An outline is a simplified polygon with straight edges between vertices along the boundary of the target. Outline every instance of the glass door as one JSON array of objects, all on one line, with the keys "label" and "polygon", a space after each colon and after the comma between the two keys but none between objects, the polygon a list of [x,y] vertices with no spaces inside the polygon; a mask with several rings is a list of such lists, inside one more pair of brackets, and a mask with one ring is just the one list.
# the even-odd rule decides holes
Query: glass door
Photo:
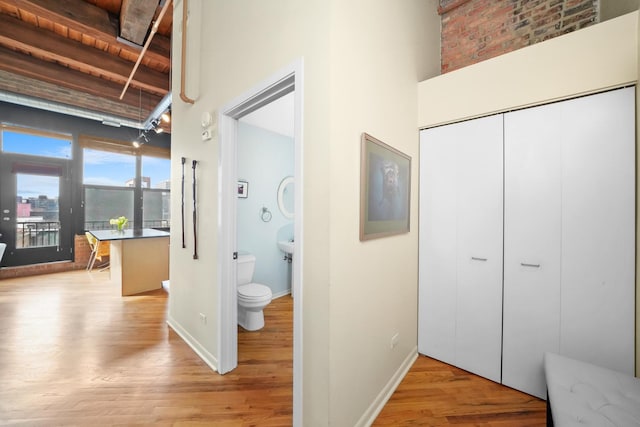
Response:
[{"label": "glass door", "polygon": [[72,245],[70,221],[70,208],[68,182],[68,166],[66,161],[49,159],[39,161],[34,158],[25,159],[16,155],[4,157],[2,162],[0,202],[0,240],[8,245],[0,265],[5,266],[15,266],[67,260],[72,260]]}]

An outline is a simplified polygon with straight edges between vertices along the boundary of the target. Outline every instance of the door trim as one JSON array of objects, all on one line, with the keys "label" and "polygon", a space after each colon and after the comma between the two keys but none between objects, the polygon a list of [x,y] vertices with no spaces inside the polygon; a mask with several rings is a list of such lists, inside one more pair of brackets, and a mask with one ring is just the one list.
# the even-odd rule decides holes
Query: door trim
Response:
[{"label": "door trim", "polygon": [[294,233],[296,241],[296,253],[293,258],[292,275],[292,292],[295,296],[293,314],[293,426],[302,426],[302,367],[303,293],[302,270],[304,257],[303,214],[303,99],[303,58],[299,59],[260,83],[223,107],[218,114],[219,166],[220,186],[219,184],[220,220],[218,230],[218,281],[219,285],[218,312],[218,372],[223,374],[237,368],[237,321],[236,264],[232,254],[237,251],[236,234],[236,208],[237,156],[237,123],[239,118],[290,92],[294,91],[294,148],[295,210]]}]

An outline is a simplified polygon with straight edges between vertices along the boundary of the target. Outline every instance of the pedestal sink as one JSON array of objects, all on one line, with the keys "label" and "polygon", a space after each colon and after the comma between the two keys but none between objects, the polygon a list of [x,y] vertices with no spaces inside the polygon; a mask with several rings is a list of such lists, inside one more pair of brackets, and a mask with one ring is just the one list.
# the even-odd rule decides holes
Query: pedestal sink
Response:
[{"label": "pedestal sink", "polygon": [[283,241],[278,241],[278,245],[279,249],[289,255],[293,255],[294,251],[294,242],[281,240]]}]

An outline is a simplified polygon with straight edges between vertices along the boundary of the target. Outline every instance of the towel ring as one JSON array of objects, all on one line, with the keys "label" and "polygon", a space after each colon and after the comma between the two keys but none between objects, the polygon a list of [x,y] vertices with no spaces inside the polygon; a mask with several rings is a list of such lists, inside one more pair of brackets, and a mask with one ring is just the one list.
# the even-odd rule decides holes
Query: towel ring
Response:
[{"label": "towel ring", "polygon": [[272,218],[272,213],[266,207],[262,207],[261,216],[261,220],[264,222],[270,222]]}]

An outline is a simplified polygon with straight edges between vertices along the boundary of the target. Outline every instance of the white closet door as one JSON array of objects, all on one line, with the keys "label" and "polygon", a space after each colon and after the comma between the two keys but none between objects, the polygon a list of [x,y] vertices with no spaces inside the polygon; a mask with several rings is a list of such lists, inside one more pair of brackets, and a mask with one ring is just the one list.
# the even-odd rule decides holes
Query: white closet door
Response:
[{"label": "white closet door", "polygon": [[634,316],[635,208],[635,88],[629,88],[562,102],[563,140],[562,246],[561,347],[562,354],[632,375],[634,371]]},{"label": "white closet door", "polygon": [[420,248],[419,325],[418,342],[419,352],[494,380],[500,381],[502,270],[502,116],[495,116],[421,131],[420,167]]},{"label": "white closet door", "polygon": [[503,115],[495,115],[458,124],[458,130],[461,134],[457,141],[458,156],[457,177],[457,260],[456,366],[498,382],[501,378],[502,302],[503,203]]},{"label": "white closet door", "polygon": [[455,356],[456,280],[457,276],[456,267],[456,169],[457,159],[455,139],[452,139],[447,126],[420,132],[420,205],[419,266],[419,284],[418,351],[423,354],[451,364],[455,364]]},{"label": "white closet door", "polygon": [[560,334],[561,172],[561,147],[558,137],[561,121],[558,112],[558,103],[505,114],[505,157],[504,302],[502,383],[544,399],[546,392],[543,370],[543,355],[545,351],[558,351]]}]

